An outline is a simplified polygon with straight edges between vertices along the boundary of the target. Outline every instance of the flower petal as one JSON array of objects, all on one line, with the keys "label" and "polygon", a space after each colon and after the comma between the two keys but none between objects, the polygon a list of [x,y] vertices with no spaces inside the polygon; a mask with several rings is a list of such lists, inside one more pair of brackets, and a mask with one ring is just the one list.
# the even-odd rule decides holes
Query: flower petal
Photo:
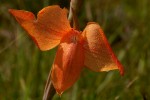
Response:
[{"label": "flower petal", "polygon": [[51,76],[52,82],[58,94],[61,95],[63,91],[64,91],[73,85],[75,82],[79,77],[81,71],[84,65],[84,57],[83,52],[82,41],[80,40],[80,36],[79,32],[76,31],[72,29],[62,40],[57,52],[55,60],[53,66]]},{"label": "flower petal", "polygon": [[94,71],[107,71],[117,69],[119,69],[121,74],[123,75],[124,71],[123,72],[123,68],[121,64],[116,57],[111,48],[102,30],[99,25],[93,22],[92,22],[88,24],[82,34],[84,38],[85,41],[84,42],[85,57],[85,61],[84,62],[85,66]]},{"label": "flower petal", "polygon": [[9,9],[9,12],[14,16],[21,26],[25,29],[35,42],[41,50],[48,50],[52,48],[53,48],[59,44],[61,39],[67,32],[71,30],[71,28],[68,20],[67,19],[67,11],[66,9],[62,9],[58,6],[50,6],[43,8],[38,14],[36,19],[33,13],[22,10],[19,10]]}]

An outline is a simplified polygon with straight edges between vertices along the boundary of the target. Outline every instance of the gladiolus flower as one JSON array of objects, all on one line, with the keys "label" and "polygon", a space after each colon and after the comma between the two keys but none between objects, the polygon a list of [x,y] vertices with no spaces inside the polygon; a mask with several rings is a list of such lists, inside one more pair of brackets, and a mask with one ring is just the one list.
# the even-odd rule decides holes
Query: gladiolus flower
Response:
[{"label": "gladiolus flower", "polygon": [[83,32],[75,30],[75,29],[71,27],[67,18],[67,11],[64,7],[63,9],[56,5],[52,6],[49,6],[44,8],[37,14],[37,18],[35,18],[34,14],[30,12],[22,10],[18,10],[10,9],[9,11],[16,19],[20,25],[24,28],[34,41],[39,48],[40,50],[44,51],[49,50],[57,46],[58,46],[58,48],[53,65],[52,66],[51,75],[51,79],[52,83],[58,94],[61,94],[75,83],[79,77],[81,72],[84,67],[84,66],[94,71],[98,72],[119,69],[121,75],[123,75],[124,71],[122,66],[113,52],[109,44],[107,39],[104,34],[101,28],[97,23],[93,22],[89,22],[83,31]]}]

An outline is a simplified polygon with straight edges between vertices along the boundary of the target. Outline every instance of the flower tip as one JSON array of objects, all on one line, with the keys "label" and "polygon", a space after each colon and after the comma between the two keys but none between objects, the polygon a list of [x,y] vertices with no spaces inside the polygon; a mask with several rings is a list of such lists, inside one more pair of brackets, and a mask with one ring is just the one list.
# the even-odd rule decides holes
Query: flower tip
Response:
[{"label": "flower tip", "polygon": [[11,13],[13,12],[13,9],[8,9],[8,12]]},{"label": "flower tip", "polygon": [[8,9],[8,12],[12,14],[17,10],[14,9]]},{"label": "flower tip", "polygon": [[63,92],[64,91],[56,91],[57,94],[61,97],[61,96]]},{"label": "flower tip", "polygon": [[118,70],[120,71],[120,75],[123,76],[124,76],[124,68],[122,67]]},{"label": "flower tip", "polygon": [[123,76],[124,76],[124,71],[120,71],[120,75]]}]

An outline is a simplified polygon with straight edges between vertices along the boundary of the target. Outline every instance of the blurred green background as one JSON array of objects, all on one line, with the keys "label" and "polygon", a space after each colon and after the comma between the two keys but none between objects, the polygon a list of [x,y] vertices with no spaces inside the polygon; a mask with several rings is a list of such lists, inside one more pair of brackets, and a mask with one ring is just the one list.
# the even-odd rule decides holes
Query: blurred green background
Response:
[{"label": "blurred green background", "polygon": [[[87,22],[92,21],[98,22],[104,30],[105,33],[112,47],[118,58],[124,66],[125,70],[125,74],[123,77],[119,75],[118,71],[103,72],[99,73],[93,72],[87,69],[84,69],[79,80],[74,84],[71,88],[64,92],[60,99],[59,95],[55,95],[53,100],[150,100],[150,46],[150,0],[78,0],[80,1],[78,5],[77,13],[81,30],[83,30],[87,23]],[[35,45],[31,39],[8,12],[8,8],[21,9],[32,11],[35,15],[41,9],[46,6],[51,5],[57,4],[63,7],[69,8],[69,0],[0,0],[0,100],[41,100],[43,94],[44,88],[48,74],[52,64],[57,48],[45,52],[41,52]]]}]

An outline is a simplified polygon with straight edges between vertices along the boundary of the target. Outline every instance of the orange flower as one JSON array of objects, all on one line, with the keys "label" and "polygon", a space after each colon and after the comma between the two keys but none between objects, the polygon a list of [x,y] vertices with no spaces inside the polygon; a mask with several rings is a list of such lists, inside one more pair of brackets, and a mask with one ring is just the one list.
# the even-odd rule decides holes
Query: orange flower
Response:
[{"label": "orange flower", "polygon": [[84,66],[96,72],[113,70],[118,68],[122,76],[124,72],[121,64],[116,57],[111,48],[102,30],[98,24],[94,22],[92,22],[88,23],[83,32],[80,32],[70,27],[69,21],[67,19],[67,11],[65,8],[63,9],[56,5],[53,6],[49,6],[44,8],[40,11],[39,12],[36,19],[33,13],[27,11],[10,9],[9,12],[15,17],[18,22],[27,32],[29,34],[40,49],[40,50],[45,51],[53,48],[59,45],[54,62],[52,66],[51,76],[51,80],[58,94],[62,94],[62,92],[72,86],[79,77],[82,70]]}]

